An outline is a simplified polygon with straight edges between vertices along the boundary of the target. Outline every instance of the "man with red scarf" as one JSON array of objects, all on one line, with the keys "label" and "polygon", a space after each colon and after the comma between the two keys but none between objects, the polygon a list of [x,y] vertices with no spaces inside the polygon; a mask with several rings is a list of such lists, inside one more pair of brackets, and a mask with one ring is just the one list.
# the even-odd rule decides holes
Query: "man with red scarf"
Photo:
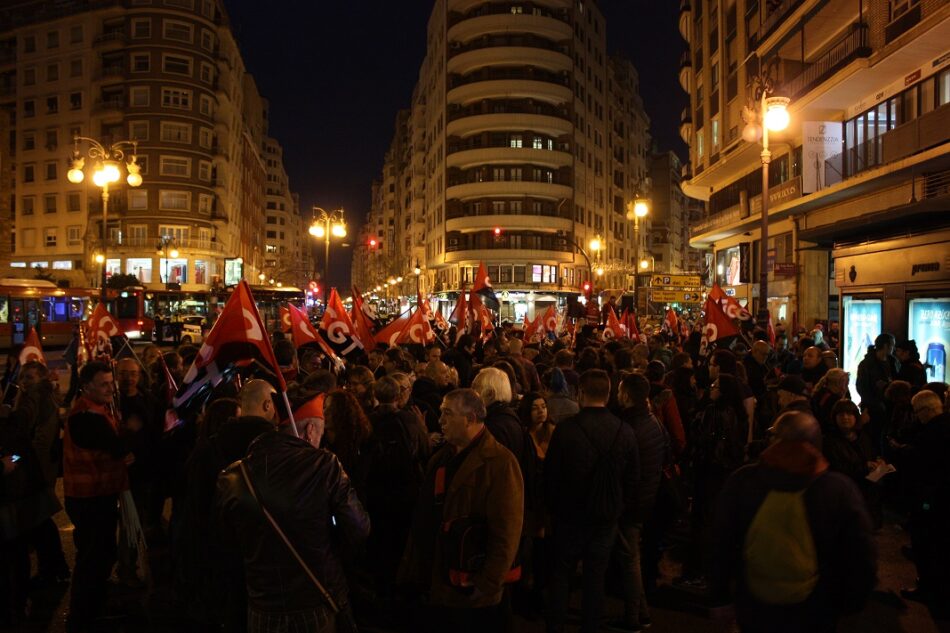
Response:
[{"label": "man with red scarf", "polygon": [[78,374],[81,394],[74,404],[66,424],[63,444],[65,508],[74,526],[73,536],[76,549],[76,560],[73,574],[67,632],[90,630],[95,619],[101,615],[106,596],[106,585],[117,557],[116,534],[118,518],[118,495],[129,487],[127,469],[133,458],[119,434],[119,422],[112,408],[114,388],[114,378],[111,366],[105,362],[93,361],[86,364]]}]

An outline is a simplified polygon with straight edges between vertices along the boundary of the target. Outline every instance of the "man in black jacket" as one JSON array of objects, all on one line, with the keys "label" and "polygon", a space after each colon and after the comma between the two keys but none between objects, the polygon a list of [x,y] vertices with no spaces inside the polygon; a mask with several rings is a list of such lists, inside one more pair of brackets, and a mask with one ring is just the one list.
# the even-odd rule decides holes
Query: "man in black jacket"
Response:
[{"label": "man in black jacket", "polygon": [[[625,507],[635,507],[639,459],[636,439],[633,429],[616,418],[607,408],[610,391],[610,378],[604,370],[592,369],[583,373],[580,380],[580,413],[559,423],[554,429],[545,460],[545,491],[553,526],[554,567],[551,582],[548,631],[556,633],[564,630],[569,597],[569,583],[579,560],[583,559],[582,633],[593,633],[599,629],[604,611],[604,577],[617,529],[617,521]],[[595,492],[592,485],[593,476],[605,459],[613,460],[613,472],[620,478],[621,500],[609,517],[592,517],[588,500]]]},{"label": "man in black jacket", "polygon": [[644,549],[647,544],[646,538],[641,546],[641,536],[645,536],[644,526],[652,517],[664,466],[671,456],[670,438],[665,428],[650,411],[649,397],[652,386],[642,374],[630,374],[621,381],[618,393],[618,401],[622,408],[621,419],[633,428],[638,449],[639,467],[635,504],[625,507],[620,520],[618,539],[623,578],[624,619],[614,624],[613,628],[626,631],[640,631],[651,623],[641,570],[641,551],[655,567],[658,561],[658,543],[651,544],[657,551],[648,553]]},{"label": "man in black jacket", "polygon": [[[803,631],[826,633],[836,630],[836,622],[841,614],[859,610],[875,585],[876,560],[871,523],[861,493],[847,476],[827,470],[829,466],[820,451],[821,433],[817,420],[807,412],[791,412],[780,415],[772,428],[773,442],[762,454],[759,462],[740,468],[729,477],[719,497],[714,531],[713,598],[721,606],[734,602],[737,621],[743,633],[798,633]],[[802,493],[805,515],[813,542],[816,568],[815,584],[803,600],[789,604],[779,600],[763,601],[762,586],[747,582],[749,570],[746,548],[751,525],[770,493]],[[784,568],[801,568],[808,562],[798,559],[772,563]],[[715,610],[719,616],[729,613],[727,606]]]},{"label": "man in black jacket", "polygon": [[[337,618],[352,618],[348,607],[347,586],[341,562],[331,541],[338,537],[354,543],[364,540],[370,532],[369,519],[338,459],[328,451],[311,446],[307,441],[277,432],[268,432],[256,439],[241,462],[233,464],[219,476],[215,498],[215,515],[222,539],[235,543],[243,556],[248,600],[248,632],[255,633],[282,630],[303,630],[318,633],[337,631]],[[296,558],[265,514],[266,509],[302,559],[303,564]],[[242,462],[253,489],[249,488],[241,468]],[[323,590],[313,581],[312,573]]]},{"label": "man in black jacket", "polygon": [[473,377],[473,356],[475,349],[475,341],[474,337],[468,334],[464,334],[459,337],[455,347],[447,352],[443,357],[445,363],[455,368],[458,374],[459,380],[459,387],[464,388],[470,387]]}]

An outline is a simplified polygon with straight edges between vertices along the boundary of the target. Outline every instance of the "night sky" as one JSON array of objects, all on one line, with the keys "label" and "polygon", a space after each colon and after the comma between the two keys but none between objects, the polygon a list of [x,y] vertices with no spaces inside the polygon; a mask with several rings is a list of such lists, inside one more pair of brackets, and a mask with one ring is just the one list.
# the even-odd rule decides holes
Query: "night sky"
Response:
[{"label": "night sky", "polygon": [[[323,1],[265,2],[258,0],[225,0],[248,70],[253,74],[262,95],[270,102],[270,134],[282,144],[291,189],[299,194],[302,213],[307,218],[313,204],[328,209],[344,206],[353,236],[369,210],[371,181],[380,174],[384,155],[393,136],[393,125],[397,111],[408,106],[425,50],[425,31],[432,4],[429,0],[359,0],[349,3]],[[672,149],[685,158],[686,147],[678,136],[679,114],[688,100],[677,80],[679,58],[686,45],[677,31],[679,4],[676,0],[598,0],[608,25],[607,52],[623,54],[632,60],[640,74],[641,93],[651,122],[655,145],[661,150]],[[348,289],[351,248],[331,247],[331,283]]]}]

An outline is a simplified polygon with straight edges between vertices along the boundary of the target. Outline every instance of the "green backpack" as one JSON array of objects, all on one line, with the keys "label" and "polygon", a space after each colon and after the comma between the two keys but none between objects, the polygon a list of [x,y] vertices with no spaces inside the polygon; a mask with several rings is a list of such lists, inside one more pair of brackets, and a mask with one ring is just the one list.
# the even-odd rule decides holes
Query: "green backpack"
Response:
[{"label": "green backpack", "polygon": [[785,492],[774,490],[769,492],[752,521],[746,533],[743,555],[747,585],[750,592],[756,599],[766,604],[779,605],[797,604],[806,600],[815,588],[819,576],[816,550],[803,498],[805,490],[794,492]]}]

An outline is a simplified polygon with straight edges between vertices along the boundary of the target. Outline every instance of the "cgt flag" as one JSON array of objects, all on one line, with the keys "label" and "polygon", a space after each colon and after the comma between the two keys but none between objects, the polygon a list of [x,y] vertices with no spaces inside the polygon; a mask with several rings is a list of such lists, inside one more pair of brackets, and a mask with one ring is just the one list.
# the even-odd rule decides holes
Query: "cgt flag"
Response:
[{"label": "cgt flag", "polygon": [[621,317],[621,323],[626,331],[626,335],[629,339],[637,341],[639,343],[641,339],[637,324],[636,314],[628,308],[625,308]]},{"label": "cgt flag", "polygon": [[228,301],[202,345],[192,365],[186,374],[173,402],[173,407],[180,412],[202,401],[204,396],[210,395],[211,390],[239,366],[257,363],[280,391],[286,391],[286,384],[281,373],[249,287],[246,281],[242,280]]},{"label": "cgt flag", "polygon": [[418,308],[409,318],[404,327],[396,339],[396,344],[417,344],[425,346],[435,341],[435,335],[423,310]]},{"label": "cgt flag", "polygon": [[367,308],[364,304],[362,296],[354,285],[353,290],[353,304],[351,310],[350,316],[356,337],[360,342],[365,350],[369,351],[375,348],[376,344],[374,333],[376,326],[375,320],[367,312]]},{"label": "cgt flag", "polygon": [[524,327],[523,340],[525,344],[536,343],[536,335],[538,332],[540,321],[540,315],[533,320],[528,317],[526,312],[524,319]]},{"label": "cgt flag", "polygon": [[557,331],[557,313],[553,305],[549,305],[541,319],[541,327],[549,339],[555,339]]},{"label": "cgt flag", "polygon": [[409,317],[400,317],[395,319],[375,334],[375,339],[376,343],[380,343],[392,347],[398,345],[397,340],[409,321]]},{"label": "cgt flag", "polygon": [[619,340],[625,335],[622,327],[612,306],[607,305],[608,311],[606,325],[603,334],[604,340]]},{"label": "cgt flag", "polygon": [[457,326],[459,336],[467,331],[468,305],[466,298],[466,292],[464,286],[460,291],[455,307],[449,317],[449,322]]},{"label": "cgt flag", "polygon": [[41,345],[40,340],[35,328],[31,328],[29,333],[24,341],[23,347],[20,352],[18,360],[21,367],[29,362],[38,361],[44,365],[47,364]]},{"label": "cgt flag", "polygon": [[718,303],[709,297],[704,306],[705,320],[700,347],[700,355],[705,356],[712,352],[715,347],[726,338],[739,335],[739,331],[731,319],[723,312]]},{"label": "cgt flag", "polygon": [[327,306],[320,324],[320,328],[327,343],[336,353],[342,356],[346,356],[363,347],[352,323],[335,288],[333,288],[327,303]]},{"label": "cgt flag", "polygon": [[121,332],[118,323],[107,310],[104,304],[100,301],[86,323],[87,333],[87,343],[90,347],[90,355],[95,358],[101,355],[112,355],[111,337],[119,336]]},{"label": "cgt flag", "polygon": [[291,333],[295,348],[316,344],[321,350],[331,361],[337,367],[341,366],[343,362],[318,333],[311,323],[304,311],[289,303],[289,313],[292,324]]},{"label": "cgt flag", "polygon": [[669,307],[660,330],[664,332],[673,340],[678,339],[679,335],[679,321],[675,312]]},{"label": "cgt flag", "polygon": [[281,332],[286,333],[291,332],[292,324],[291,316],[288,307],[283,306],[279,307],[280,326]]},{"label": "cgt flag", "polygon": [[493,290],[490,279],[487,273],[487,269],[484,262],[480,262],[478,270],[473,284],[472,291],[481,297],[485,306],[492,310],[497,312],[500,308],[500,304]]}]

